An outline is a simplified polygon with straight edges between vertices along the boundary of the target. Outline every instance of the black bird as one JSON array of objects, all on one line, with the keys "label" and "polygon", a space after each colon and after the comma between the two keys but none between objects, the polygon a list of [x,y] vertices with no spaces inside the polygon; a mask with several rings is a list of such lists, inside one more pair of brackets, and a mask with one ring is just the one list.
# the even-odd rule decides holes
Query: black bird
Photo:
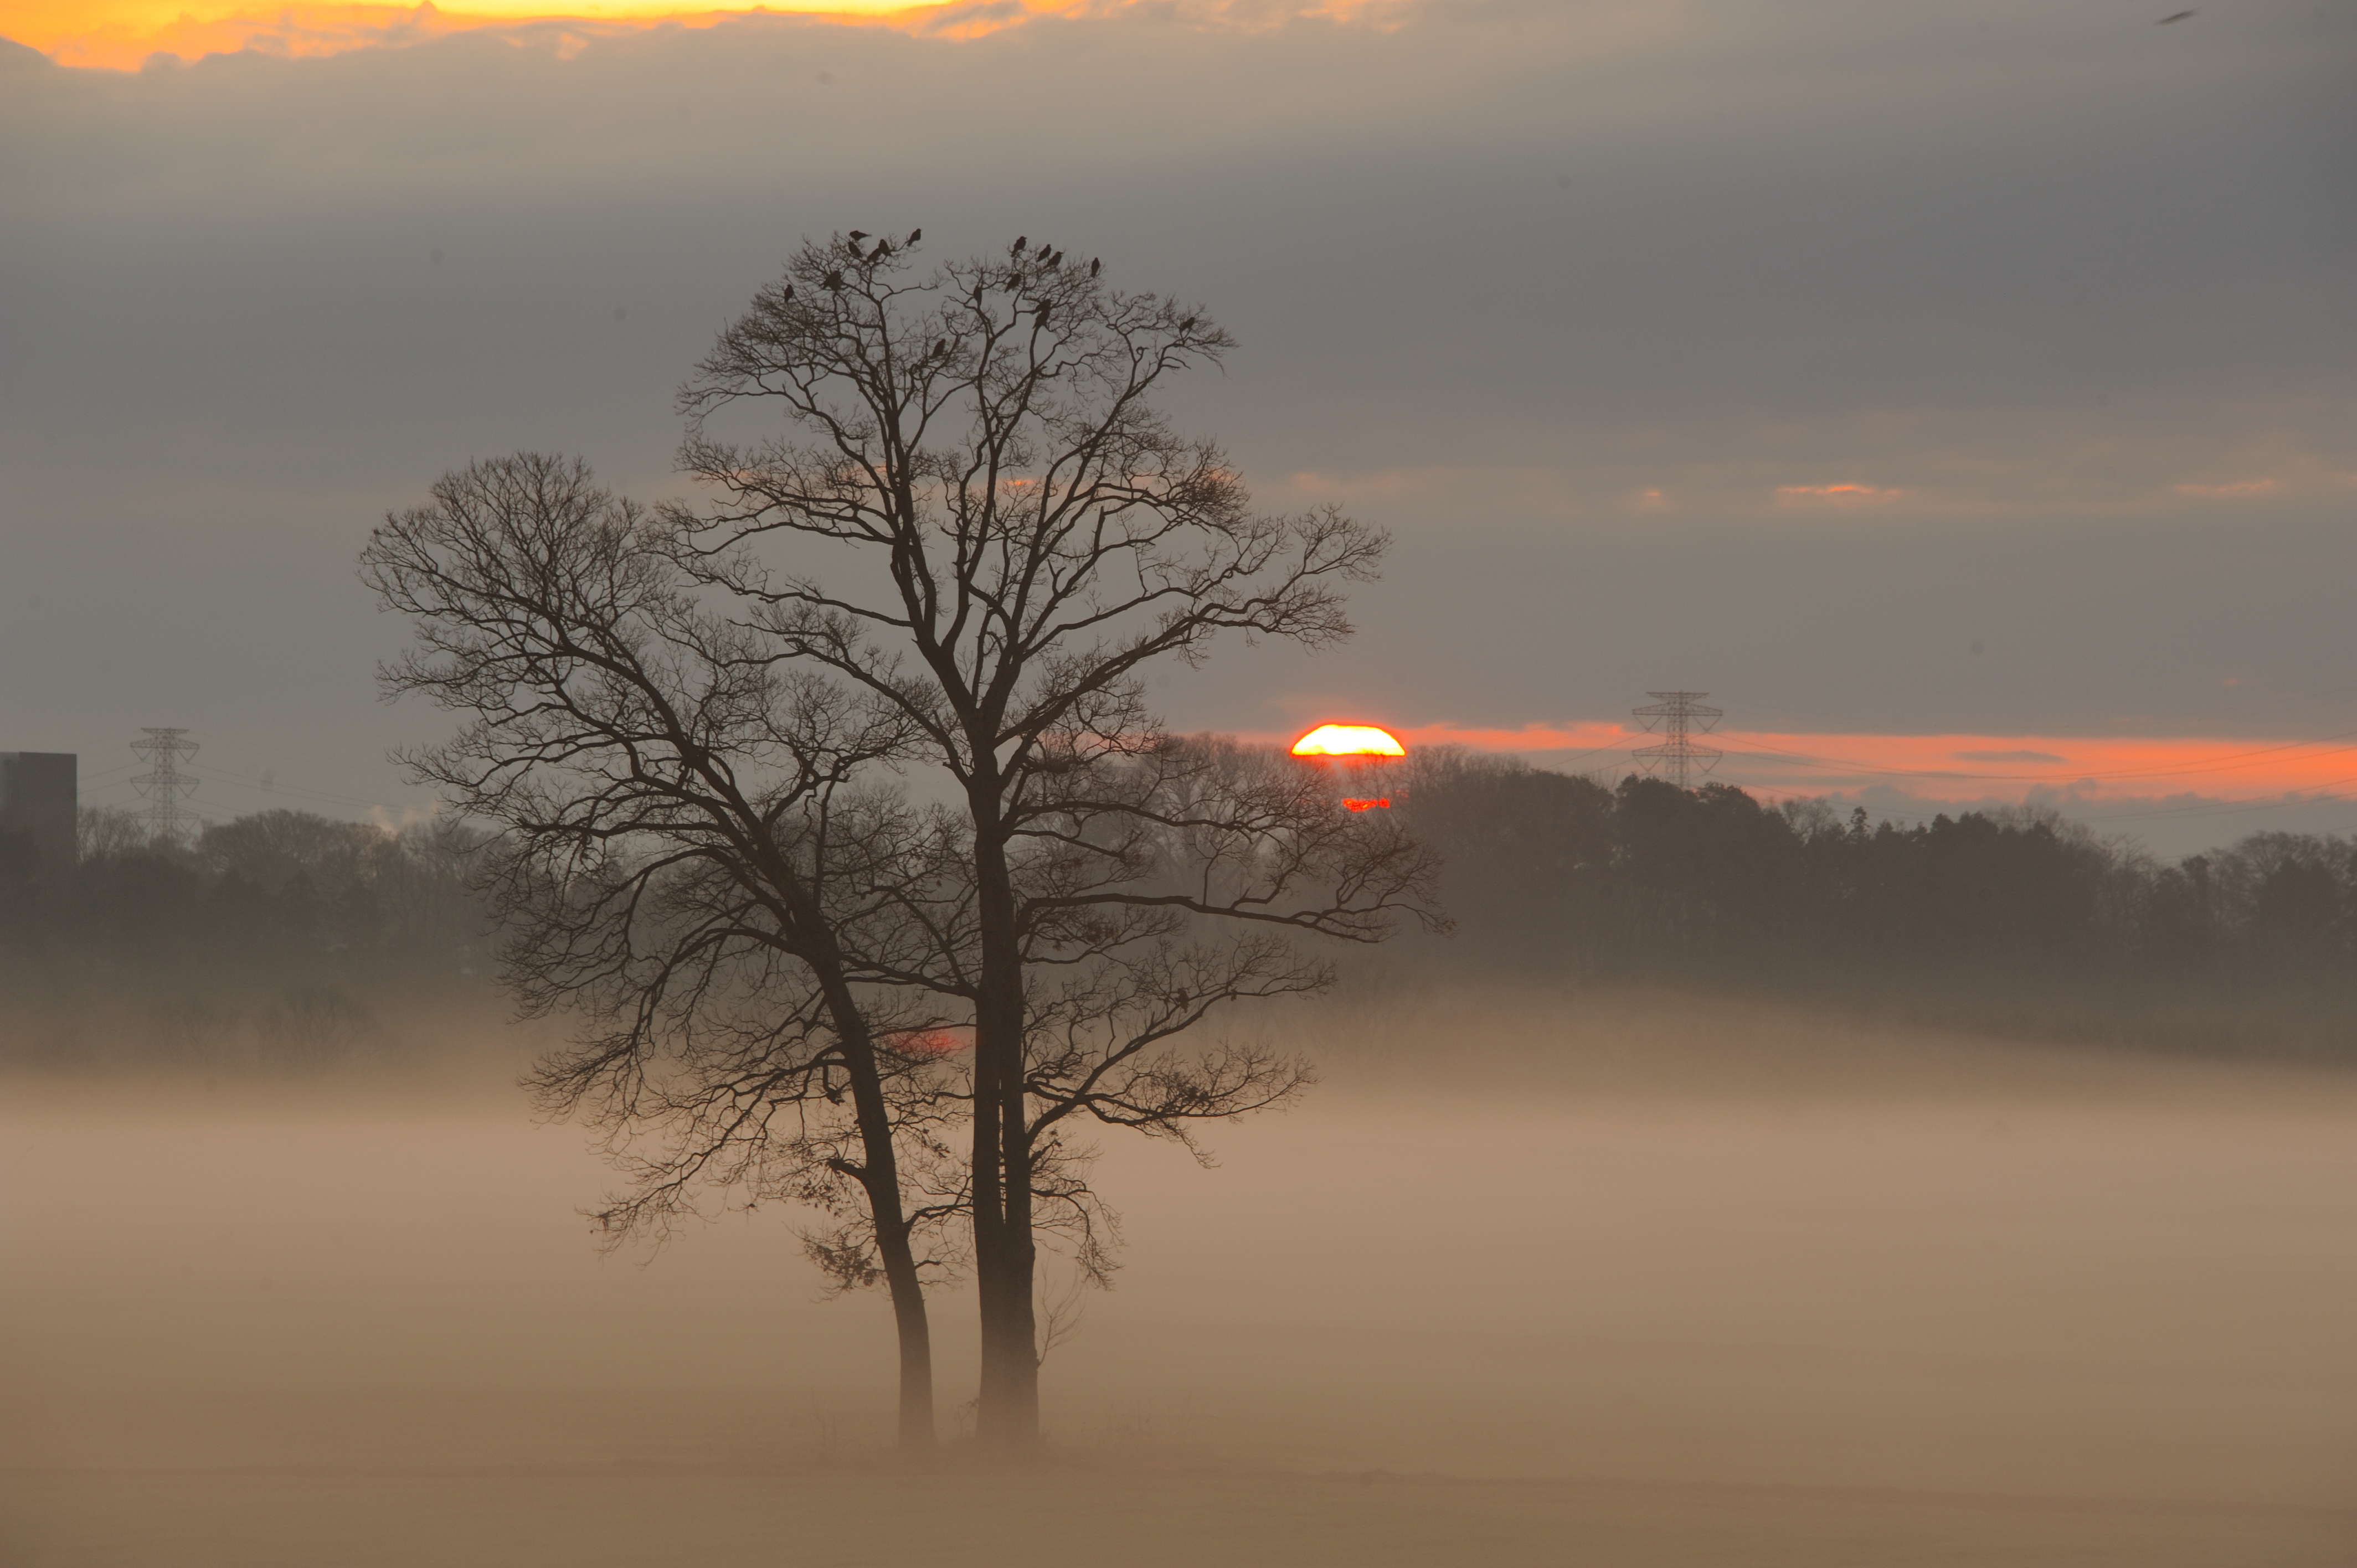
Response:
[{"label": "black bird", "polygon": [[781,297],[783,301],[791,301],[793,296],[793,287],[790,283],[785,287]]},{"label": "black bird", "polygon": [[843,274],[838,270],[826,273],[823,279],[823,286],[831,290],[839,290],[843,285]]},{"label": "black bird", "polygon": [[856,243],[864,241],[867,236],[866,231],[854,230],[849,232],[847,237]]},{"label": "black bird", "polygon": [[2195,16],[2198,8],[2190,8],[2173,14],[2158,20],[2155,25],[2163,26],[2183,21]]},{"label": "black bird", "polygon": [[1047,324],[1049,315],[1050,306],[1047,303],[1043,303],[1037,308],[1037,318],[1039,324],[1043,326]]},{"label": "black bird", "polygon": [[1010,254],[1019,254],[1027,248],[1027,237],[1019,236],[1011,248]]},{"label": "black bird", "polygon": [[1101,266],[1101,259],[1092,258],[1089,274],[1092,277],[1098,275]]},{"label": "black bird", "polygon": [[881,258],[892,252],[888,241],[879,240],[877,247],[868,259],[873,260]]},{"label": "black bird", "polygon": [[906,242],[909,246],[920,242],[922,232],[921,227],[911,231]]},{"label": "black bird", "polygon": [[1191,329],[1195,323],[1197,318],[1191,316],[1182,320],[1179,325],[1179,330],[1183,332]]}]

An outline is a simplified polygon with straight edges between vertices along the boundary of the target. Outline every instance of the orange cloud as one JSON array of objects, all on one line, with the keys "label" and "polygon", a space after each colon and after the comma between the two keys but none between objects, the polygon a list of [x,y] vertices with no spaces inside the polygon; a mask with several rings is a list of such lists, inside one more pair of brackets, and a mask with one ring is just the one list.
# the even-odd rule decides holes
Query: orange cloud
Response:
[{"label": "orange cloud", "polygon": [[[466,11],[445,11],[433,5],[299,5],[264,11],[227,5],[188,7],[173,0],[96,0],[87,4],[11,5],[0,22],[0,32],[68,66],[133,70],[158,53],[185,59],[248,50],[285,58],[317,57],[371,48],[400,48],[464,32],[488,31],[550,42],[566,55],[591,39],[659,25],[706,27],[760,11],[727,10],[654,0],[626,0],[615,5],[587,4],[556,12],[545,1],[474,0]],[[880,20],[881,6],[863,10],[859,0],[840,0],[809,12],[840,20]],[[896,6],[893,16],[950,8]],[[792,9],[763,7],[771,15]]]},{"label": "orange cloud", "polygon": [[1933,798],[1972,799],[2058,790],[2090,799],[2144,798],[2187,792],[2228,799],[2254,799],[2344,789],[2357,780],[2357,733],[2304,741],[2204,737],[2098,736],[1889,736],[1734,732],[1712,737],[1728,755],[1721,774],[1741,773],[1784,785],[1814,783],[1824,788],[1853,788],[1870,783],[1892,783]]},{"label": "orange cloud", "polygon": [[1813,505],[1854,506],[1886,502],[1899,499],[1908,493],[1902,489],[1854,483],[1778,486],[1774,492],[1775,503],[1780,506]]},{"label": "orange cloud", "polygon": [[2270,477],[2250,480],[2219,485],[2179,484],[2173,487],[2178,494],[2195,499],[2231,499],[2253,497],[2270,493],[2279,489],[2278,482]]},{"label": "orange cloud", "polygon": [[[399,48],[465,32],[488,32],[518,42],[551,46],[566,57],[595,39],[658,26],[706,27],[764,16],[881,26],[951,38],[978,37],[1041,16],[1101,9],[1096,0],[960,0],[916,5],[901,0],[789,0],[747,7],[716,8],[703,0],[465,0],[465,9],[444,11],[428,1],[416,5],[328,4],[258,8],[249,0],[0,0],[0,34],[68,66],[134,70],[157,54],[186,59],[248,50],[285,58],[317,57],[371,48]],[[1301,0],[1290,5],[1253,4],[1251,0],[1195,0],[1179,11],[1211,25],[1271,26],[1299,16],[1361,21],[1377,13],[1387,0]]]}]

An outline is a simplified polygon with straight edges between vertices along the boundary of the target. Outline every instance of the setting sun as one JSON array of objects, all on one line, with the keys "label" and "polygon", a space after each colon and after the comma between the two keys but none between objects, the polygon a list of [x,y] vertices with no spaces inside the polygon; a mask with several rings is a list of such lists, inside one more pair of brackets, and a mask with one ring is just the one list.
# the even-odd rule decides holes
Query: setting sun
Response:
[{"label": "setting sun", "polygon": [[1405,757],[1406,748],[1387,731],[1375,726],[1329,724],[1320,725],[1296,740],[1290,753],[1297,757]]}]

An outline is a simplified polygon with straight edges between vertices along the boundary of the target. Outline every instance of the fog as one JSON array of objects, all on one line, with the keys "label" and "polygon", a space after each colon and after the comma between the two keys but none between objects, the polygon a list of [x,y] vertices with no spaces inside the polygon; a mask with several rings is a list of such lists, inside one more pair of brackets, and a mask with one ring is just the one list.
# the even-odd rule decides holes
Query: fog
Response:
[{"label": "fog", "polygon": [[[486,1018],[392,1066],[298,1082],[248,1074],[17,1076],[0,1101],[5,1355],[0,1365],[0,1557],[19,1564],[996,1563],[2346,1563],[2357,1548],[2357,1079],[2300,1069],[2036,1046],[1643,992],[1430,993],[1341,1000],[1264,1019],[1319,1059],[1326,1080],[1297,1111],[1214,1130],[1211,1170],[1167,1145],[1109,1142],[1098,1183],[1125,1217],[1125,1267],[1046,1363],[1048,1461],[1025,1472],[986,1468],[957,1442],[928,1466],[890,1456],[891,1328],[880,1297],[823,1302],[783,1215],[733,1216],[647,1252],[600,1260],[580,1215],[610,1177],[576,1128],[533,1124],[511,1081],[531,1040]],[[972,1393],[971,1295],[936,1294],[946,1426]],[[973,1553],[974,1519],[996,1521],[996,1546]]]}]

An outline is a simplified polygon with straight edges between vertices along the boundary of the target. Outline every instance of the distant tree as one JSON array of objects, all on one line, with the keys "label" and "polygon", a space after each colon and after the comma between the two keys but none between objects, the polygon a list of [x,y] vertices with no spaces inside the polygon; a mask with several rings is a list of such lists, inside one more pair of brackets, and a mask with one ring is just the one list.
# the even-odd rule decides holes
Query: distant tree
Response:
[{"label": "distant tree", "polygon": [[2346,973],[2357,944],[2357,845],[2346,840],[2276,832],[2252,834],[2216,857],[2221,897],[2244,967],[2260,973]]},{"label": "distant tree", "polygon": [[110,860],[132,852],[147,850],[152,839],[152,826],[145,817],[119,806],[85,806],[79,809],[77,815],[78,860],[84,862]]}]

